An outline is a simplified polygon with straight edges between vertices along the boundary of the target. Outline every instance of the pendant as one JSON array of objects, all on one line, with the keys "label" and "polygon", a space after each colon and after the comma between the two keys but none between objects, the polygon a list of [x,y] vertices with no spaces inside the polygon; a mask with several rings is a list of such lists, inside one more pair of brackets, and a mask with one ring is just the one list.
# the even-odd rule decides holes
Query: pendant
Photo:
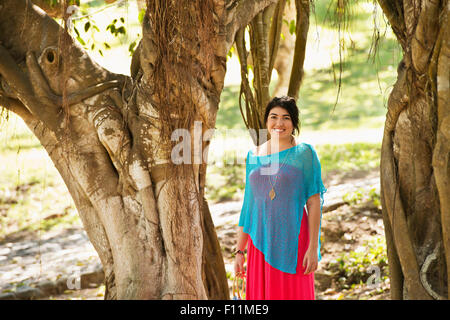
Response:
[{"label": "pendant", "polygon": [[276,195],[273,186],[269,193],[269,196],[272,201],[274,199]]}]

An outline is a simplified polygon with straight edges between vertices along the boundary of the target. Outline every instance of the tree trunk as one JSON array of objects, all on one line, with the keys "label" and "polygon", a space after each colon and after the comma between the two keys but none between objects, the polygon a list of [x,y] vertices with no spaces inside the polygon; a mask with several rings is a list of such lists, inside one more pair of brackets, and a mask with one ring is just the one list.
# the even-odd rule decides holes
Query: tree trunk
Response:
[{"label": "tree trunk", "polygon": [[[290,34],[289,27],[286,23],[282,23],[282,31],[283,37],[280,41],[280,43],[274,65],[274,68],[277,72],[278,76],[278,80],[275,87],[273,92],[273,96],[287,95],[292,67],[293,62],[293,58],[295,50],[295,34]],[[294,1],[289,1],[286,5],[283,16],[283,19],[289,22],[296,19],[296,12],[295,5]]]},{"label": "tree trunk", "polygon": [[[226,1],[214,0],[198,2],[188,1],[148,1],[143,27],[143,38],[132,59],[131,77],[111,73],[95,64],[58,24],[37,7],[24,0],[0,0],[0,105],[18,114],[42,143],[68,187],[90,240],[98,253],[105,272],[106,291],[105,299],[228,299],[228,289],[222,256],[204,194],[206,162],[202,157],[209,142],[203,140],[197,129],[200,122],[200,134],[214,126],[225,74],[226,57],[237,30],[272,1],[266,0]],[[174,150],[173,132],[178,129],[189,133],[191,139],[185,141],[194,150],[186,163],[178,165],[173,161],[178,155]]]},{"label": "tree trunk", "polygon": [[450,195],[449,180],[450,128],[449,91],[449,56],[448,1],[392,1],[378,0],[405,54],[398,68],[398,78],[389,98],[381,155],[381,193],[391,281],[391,295],[393,299],[448,299],[448,284],[450,272],[450,212],[449,199]]}]

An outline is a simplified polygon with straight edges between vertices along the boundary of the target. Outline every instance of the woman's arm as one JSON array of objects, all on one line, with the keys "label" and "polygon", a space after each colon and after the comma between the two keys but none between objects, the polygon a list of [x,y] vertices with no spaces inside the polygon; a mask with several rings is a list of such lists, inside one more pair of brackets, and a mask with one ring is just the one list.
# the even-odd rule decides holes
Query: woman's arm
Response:
[{"label": "woman's arm", "polygon": [[317,269],[318,265],[318,253],[317,255],[319,237],[320,219],[321,212],[320,211],[320,194],[315,194],[308,199],[306,204],[308,213],[308,222],[310,239],[308,248],[303,262],[303,266],[306,267],[305,274],[313,272]]},{"label": "woman's arm", "polygon": [[[236,253],[235,258],[235,264],[234,266],[236,275],[240,275],[245,273],[244,262],[245,262],[245,258],[244,254]],[[248,238],[248,234],[243,232],[243,227],[238,227],[238,235],[237,246],[237,250],[240,250],[244,252],[247,244]]]},{"label": "woman's arm", "polygon": [[246,247],[248,239],[248,234],[243,232],[243,227],[238,227],[238,235],[237,246],[237,250],[239,250],[244,251]]}]

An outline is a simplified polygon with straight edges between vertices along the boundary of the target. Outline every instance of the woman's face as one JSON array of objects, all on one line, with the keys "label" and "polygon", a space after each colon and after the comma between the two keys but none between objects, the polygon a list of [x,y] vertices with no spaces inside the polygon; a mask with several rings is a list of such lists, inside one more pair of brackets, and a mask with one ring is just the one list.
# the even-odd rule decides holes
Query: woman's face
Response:
[{"label": "woman's face", "polygon": [[294,129],[292,121],[288,111],[281,107],[275,107],[270,110],[268,117],[266,125],[271,137],[281,139],[290,137]]}]

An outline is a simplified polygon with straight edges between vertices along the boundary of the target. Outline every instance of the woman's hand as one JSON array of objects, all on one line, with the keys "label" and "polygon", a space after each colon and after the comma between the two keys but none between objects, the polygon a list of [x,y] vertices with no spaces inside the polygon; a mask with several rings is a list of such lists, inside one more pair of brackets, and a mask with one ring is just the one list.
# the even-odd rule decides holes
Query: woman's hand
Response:
[{"label": "woman's hand", "polygon": [[304,274],[309,274],[317,270],[318,266],[318,251],[317,247],[313,246],[309,246],[304,256],[303,263],[304,264],[302,264],[305,269]]},{"label": "woman's hand", "polygon": [[[246,271],[244,267],[245,257],[244,253],[240,253],[236,252],[235,257],[234,267],[236,276],[240,276],[244,275]],[[241,250],[241,251],[245,250],[246,246],[247,246],[248,234],[243,232],[243,228],[241,225],[238,229],[238,235],[237,246],[236,248]]]},{"label": "woman's hand", "polygon": [[235,275],[237,276],[241,276],[245,274],[245,270],[244,263],[245,259],[244,254],[238,253],[236,253],[235,258],[234,265]]}]

